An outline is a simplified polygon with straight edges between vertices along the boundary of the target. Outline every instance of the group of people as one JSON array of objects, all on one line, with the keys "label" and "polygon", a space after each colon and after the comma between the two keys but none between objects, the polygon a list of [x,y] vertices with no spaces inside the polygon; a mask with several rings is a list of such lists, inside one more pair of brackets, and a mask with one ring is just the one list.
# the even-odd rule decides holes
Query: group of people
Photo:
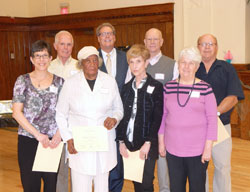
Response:
[{"label": "group of people", "polygon": [[[95,30],[100,47],[99,51],[94,46],[85,46],[77,53],[77,61],[71,57],[72,50],[74,43],[72,35],[66,31],[59,31],[55,37],[54,47],[57,52],[57,58],[52,61],[50,45],[41,39],[32,44],[30,59],[34,66],[34,70],[30,73],[19,76],[15,82],[13,97],[13,116],[19,124],[18,135],[18,160],[22,185],[25,192],[40,192],[42,178],[45,192],[68,192],[68,166],[70,167],[72,187],[73,192],[91,192],[93,182],[95,192],[121,192],[123,185],[123,159],[129,156],[128,151],[139,151],[139,157],[145,161],[142,183],[133,181],[135,192],[154,192],[154,173],[156,162],[159,186],[159,192],[186,192],[186,184],[188,179],[190,192],[197,192],[208,191],[207,170],[208,162],[212,157],[215,167],[213,185],[213,192],[231,192],[230,168],[232,144],[231,137],[213,147],[213,142],[217,140],[217,118],[219,117],[231,136],[230,113],[239,100],[244,99],[243,93],[239,79],[233,66],[221,60],[216,59],[218,47],[216,38],[209,33],[198,38],[197,47],[186,48],[181,51],[177,62],[161,53],[161,48],[164,42],[161,31],[155,28],[149,29],[145,35],[144,44],[135,44],[126,53],[115,48],[116,34],[115,28],[109,23],[103,23]],[[91,127],[100,126],[107,130],[108,151],[77,151],[74,144],[73,130],[74,126],[87,126]],[[39,141],[44,147],[56,148],[62,140],[65,144],[60,162],[58,173],[31,171]]]}]

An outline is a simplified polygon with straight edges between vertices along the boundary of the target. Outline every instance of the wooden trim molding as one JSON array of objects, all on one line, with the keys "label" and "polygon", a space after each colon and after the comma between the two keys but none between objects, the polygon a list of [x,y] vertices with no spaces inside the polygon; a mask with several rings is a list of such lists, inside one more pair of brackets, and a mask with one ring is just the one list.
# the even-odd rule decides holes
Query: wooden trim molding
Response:
[{"label": "wooden trim molding", "polygon": [[236,71],[243,71],[250,70],[250,63],[244,64],[235,64],[234,62],[233,66],[235,67]]}]

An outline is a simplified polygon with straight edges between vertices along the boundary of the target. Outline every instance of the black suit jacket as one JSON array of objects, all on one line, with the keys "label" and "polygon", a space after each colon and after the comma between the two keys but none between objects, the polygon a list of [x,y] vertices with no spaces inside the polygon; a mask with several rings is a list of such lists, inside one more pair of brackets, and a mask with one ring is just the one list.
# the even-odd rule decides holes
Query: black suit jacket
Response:
[{"label": "black suit jacket", "polygon": [[[116,76],[115,78],[118,85],[118,86],[120,93],[125,82],[126,77],[128,68],[128,65],[126,57],[126,53],[122,51],[121,51],[116,48],[117,59],[116,64]],[[100,70],[106,73],[107,73],[107,70],[103,60],[103,63],[101,67],[100,66]],[[102,53],[100,48],[99,50],[99,54],[102,59],[103,59]]]}]

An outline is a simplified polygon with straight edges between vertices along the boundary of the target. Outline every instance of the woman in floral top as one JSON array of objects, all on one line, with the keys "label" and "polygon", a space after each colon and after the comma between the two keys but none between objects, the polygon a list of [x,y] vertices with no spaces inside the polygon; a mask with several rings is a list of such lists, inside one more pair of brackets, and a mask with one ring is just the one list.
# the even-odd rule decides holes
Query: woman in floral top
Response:
[{"label": "woman in floral top", "polygon": [[40,191],[42,178],[44,182],[44,191],[48,191],[52,192],[56,190],[57,173],[41,172],[33,172],[32,169],[37,147],[39,142],[45,147],[56,148],[60,142],[61,138],[55,119],[55,109],[59,92],[63,83],[63,79],[53,74],[49,73],[47,69],[52,59],[50,46],[45,41],[39,40],[32,44],[31,51],[31,55],[30,59],[34,66],[34,70],[30,73],[19,76],[16,81],[14,88],[13,101],[13,116],[19,124],[18,135],[18,161],[20,169],[22,184],[25,192],[29,192]]}]

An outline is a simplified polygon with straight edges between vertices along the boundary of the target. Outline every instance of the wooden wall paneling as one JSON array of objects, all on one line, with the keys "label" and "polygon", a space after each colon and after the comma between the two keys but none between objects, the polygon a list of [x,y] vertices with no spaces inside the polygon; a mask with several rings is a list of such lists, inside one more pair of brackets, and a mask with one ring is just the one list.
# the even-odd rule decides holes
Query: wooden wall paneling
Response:
[{"label": "wooden wall paneling", "polygon": [[[14,88],[13,87],[13,83],[16,79],[16,74],[18,73],[18,69],[15,66],[16,55],[15,44],[17,41],[17,32],[15,32],[11,31],[13,32],[8,32],[7,38],[8,40],[7,44],[8,46],[8,50],[7,54],[8,56],[8,61],[7,65],[8,65],[7,75],[8,79],[7,83],[8,87]],[[9,98],[12,98],[12,89],[9,89],[6,91],[8,99]],[[14,55],[15,59],[14,57],[12,60],[11,55]]]},{"label": "wooden wall paneling", "polygon": [[24,32],[23,41],[23,47],[24,55],[25,65],[26,71],[27,73],[31,71],[32,69],[32,65],[30,61],[30,54],[29,56],[30,52],[29,54],[30,50],[30,42],[29,37],[30,33],[28,32]]},{"label": "wooden wall paneling", "polygon": [[93,46],[97,48],[98,48],[97,43],[95,42],[97,42],[94,28],[92,27],[90,28],[77,29],[72,32],[74,39],[74,46],[72,54],[73,57],[77,59],[77,54],[81,48],[83,48],[85,46]]},{"label": "wooden wall paneling", "polygon": [[244,139],[250,140],[250,90],[248,89],[244,89],[244,91],[245,99],[239,102],[238,108],[237,108],[240,115],[239,117],[240,121],[241,138]]},{"label": "wooden wall paneling", "polygon": [[8,99],[9,90],[8,77],[9,72],[8,71],[9,65],[8,48],[8,36],[7,32],[0,32],[0,40],[1,44],[0,49],[0,85],[0,100],[3,100]]},{"label": "wooden wall paneling", "polygon": [[[13,88],[17,77],[22,74],[24,74],[31,71],[30,65],[26,65],[30,62],[27,56],[28,54],[28,49],[25,47],[27,46],[29,47],[28,40],[28,32],[22,32],[14,31],[12,32],[8,32],[8,59],[8,70],[7,74],[8,79],[8,83],[7,83],[10,88]],[[7,94],[7,98],[12,98],[13,93],[12,90],[14,89],[8,89]]]},{"label": "wooden wall paneling", "polygon": [[144,33],[142,34],[144,35],[140,35],[139,40],[141,43],[142,41],[144,45],[145,34],[146,32],[150,27],[145,25],[144,23],[144,25],[140,24],[136,24],[138,25],[138,34]]},{"label": "wooden wall paneling", "polygon": [[46,42],[50,44],[52,52],[52,57],[54,60],[57,56],[56,49],[55,51],[54,47],[53,43],[54,45],[54,40],[55,36],[58,31],[50,30],[52,31],[44,31],[43,33],[43,30],[40,34],[41,39],[45,40]]},{"label": "wooden wall paneling", "polygon": [[123,45],[126,46],[136,44],[141,44],[142,42],[141,43],[139,39],[140,37],[140,33],[136,34],[136,32],[135,32],[137,27],[139,27],[135,24],[131,24],[133,25],[126,25],[127,31],[127,40],[126,44]]},{"label": "wooden wall paneling", "polygon": [[164,47],[167,49],[165,50],[164,50],[166,55],[172,58],[174,58],[174,32],[173,23],[171,22],[166,22],[165,24],[165,28],[166,34],[165,32],[164,39],[165,40]]}]

